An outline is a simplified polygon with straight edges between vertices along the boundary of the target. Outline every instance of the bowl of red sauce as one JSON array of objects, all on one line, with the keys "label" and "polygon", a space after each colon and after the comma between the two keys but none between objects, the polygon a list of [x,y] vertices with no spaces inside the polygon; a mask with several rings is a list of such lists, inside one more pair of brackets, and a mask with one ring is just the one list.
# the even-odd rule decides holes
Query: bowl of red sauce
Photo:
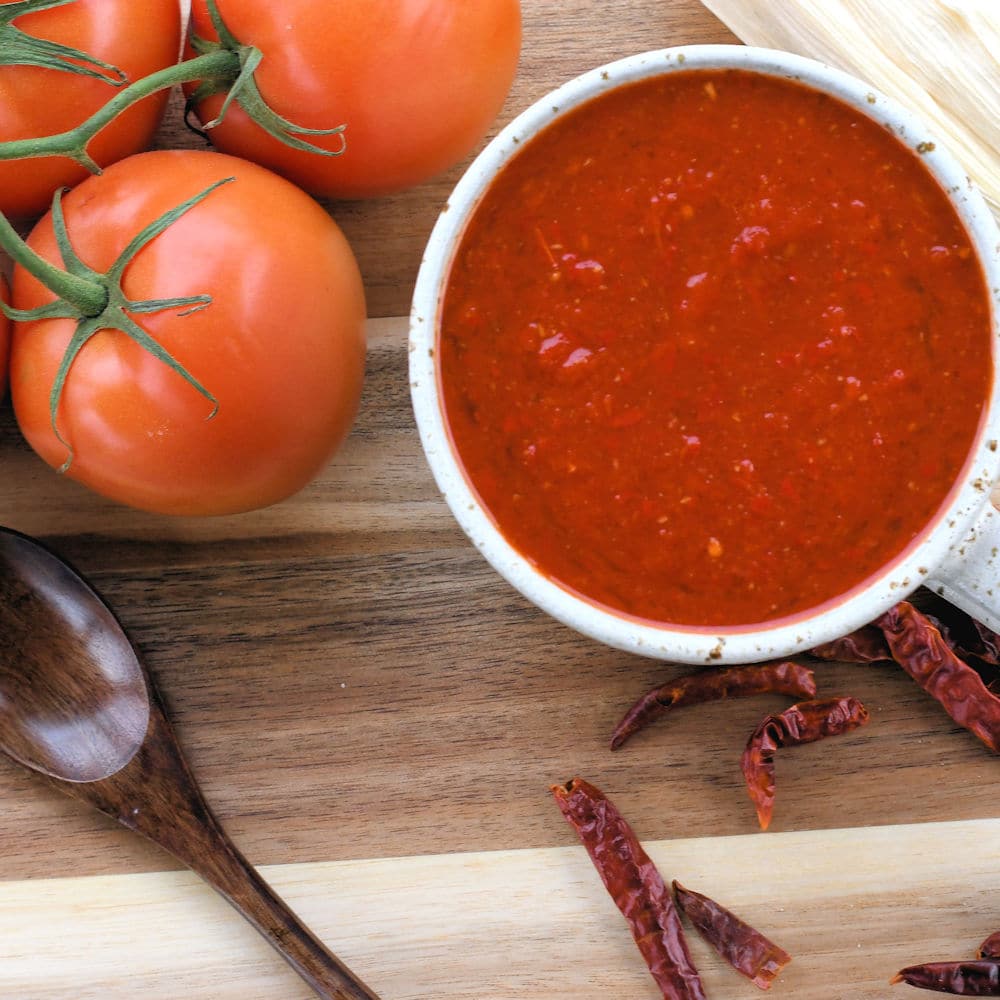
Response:
[{"label": "bowl of red sauce", "polygon": [[411,396],[425,454],[455,517],[485,558],[524,595],[563,623],[617,648],[682,662],[748,662],[792,654],[859,628],[921,585],[930,585],[995,628],[1000,627],[1000,518],[988,500],[1000,466],[1000,397],[996,368],[1000,338],[1000,236],[989,210],[961,168],[913,116],[858,79],[791,54],[739,46],[693,46],[636,55],[586,73],[532,106],[496,137],[461,178],[432,232],[417,282],[409,331]]}]

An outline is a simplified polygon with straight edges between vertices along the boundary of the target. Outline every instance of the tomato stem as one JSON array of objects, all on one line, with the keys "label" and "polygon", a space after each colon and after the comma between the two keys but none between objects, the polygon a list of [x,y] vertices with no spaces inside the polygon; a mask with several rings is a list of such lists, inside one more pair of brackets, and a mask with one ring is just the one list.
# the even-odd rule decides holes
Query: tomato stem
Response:
[{"label": "tomato stem", "polygon": [[157,92],[182,83],[205,79],[230,79],[241,70],[238,54],[225,49],[218,50],[163,69],[128,85],[89,118],[74,128],[64,132],[44,137],[15,140],[0,143],[0,160],[11,160],[52,156],[65,156],[81,164],[94,173],[101,173],[101,168],[89,155],[87,148],[91,140],[107,125],[126,109]]},{"label": "tomato stem", "polygon": [[[23,267],[65,303],[71,306],[82,316],[97,316],[105,309],[108,299],[107,290],[99,283],[88,277],[70,273],[53,265],[32,250],[16,231],[5,216],[0,211],[0,245],[18,265]],[[0,308],[13,319],[24,318],[17,311],[0,303]]]},{"label": "tomato stem", "polygon": [[[221,123],[234,100],[257,125],[271,136],[292,148],[327,156],[339,156],[346,150],[345,125],[320,129],[300,126],[281,116],[268,105],[260,92],[256,82],[255,74],[264,54],[255,47],[241,44],[225,24],[214,0],[206,0],[206,5],[218,42],[191,33],[190,41],[193,51],[205,54],[221,49],[238,53],[240,60],[240,72],[235,78],[220,83],[209,79],[202,82],[185,104],[185,120],[191,128],[190,119],[194,105],[216,93],[226,93],[225,98],[216,119],[203,123],[201,129],[193,128],[202,135]],[[301,137],[306,135],[317,136],[337,135],[341,141],[337,149],[326,149]]]},{"label": "tomato stem", "polygon": [[[199,86],[189,101],[185,118],[193,104],[212,94],[226,92],[225,104],[217,118],[203,125],[206,131],[219,125],[234,101],[266,132],[290,147],[327,156],[340,156],[346,148],[343,125],[327,129],[315,129],[297,125],[278,114],[266,103],[256,83],[255,72],[264,56],[255,46],[241,44],[225,26],[213,0],[206,1],[219,42],[192,36],[191,45],[198,54],[190,59],[163,69],[129,84],[93,115],[74,128],[54,135],[0,142],[0,161],[56,156],[72,159],[94,174],[101,174],[101,167],[89,154],[88,147],[93,138],[126,109],[160,91],[180,84],[199,82]],[[325,149],[303,138],[308,135],[341,137],[338,149]],[[73,0],[19,0],[15,7],[24,2],[59,5]],[[3,43],[3,22],[0,18],[0,49]]]}]

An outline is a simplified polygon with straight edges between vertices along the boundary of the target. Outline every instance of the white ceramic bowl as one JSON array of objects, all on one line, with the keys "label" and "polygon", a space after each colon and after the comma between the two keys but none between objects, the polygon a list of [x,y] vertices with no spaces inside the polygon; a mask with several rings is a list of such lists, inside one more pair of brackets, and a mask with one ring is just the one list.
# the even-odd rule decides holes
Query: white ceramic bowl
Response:
[{"label": "white ceramic bowl", "polygon": [[743,69],[797,81],[830,94],[892,130],[906,145],[934,144],[922,159],[952,200],[980,256],[991,295],[994,372],[1000,358],[1000,233],[988,208],[960,166],[911,114],[875,91],[870,85],[828,66],[784,52],[739,46],[689,46],[635,55],[584,74],[552,92],[521,114],[486,147],[456,186],[431,235],[417,281],[410,324],[410,376],[412,400],[424,450],[438,484],[458,522],[493,567],[532,602],[572,628],[609,645],[648,656],[688,663],[750,662],[786,656],[841,636],[867,623],[922,584],[929,585],[996,630],[1000,628],[1000,517],[988,501],[1000,467],[1000,381],[995,377],[985,419],[949,505],[901,555],[864,586],[822,610],[770,625],[715,629],[662,626],[635,620],[577,597],[541,573],[506,542],[468,482],[453,447],[445,421],[436,360],[439,317],[452,260],[471,214],[498,172],[535,134],[579,104],[626,83],[652,76],[693,69]]}]

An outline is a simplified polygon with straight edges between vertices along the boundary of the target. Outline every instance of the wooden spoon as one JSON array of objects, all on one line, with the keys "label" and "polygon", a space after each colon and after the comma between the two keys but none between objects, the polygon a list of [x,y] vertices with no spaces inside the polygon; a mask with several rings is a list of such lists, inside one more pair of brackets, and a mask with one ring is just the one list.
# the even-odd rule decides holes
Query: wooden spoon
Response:
[{"label": "wooden spoon", "polygon": [[77,573],[33,539],[0,527],[0,750],[40,774],[62,791],[89,804],[166,849],[220,892],[282,955],[319,996],[331,1000],[378,1000],[377,996],[313,936],[238,852],[210,811],[186,763],[150,677],[110,608]]}]

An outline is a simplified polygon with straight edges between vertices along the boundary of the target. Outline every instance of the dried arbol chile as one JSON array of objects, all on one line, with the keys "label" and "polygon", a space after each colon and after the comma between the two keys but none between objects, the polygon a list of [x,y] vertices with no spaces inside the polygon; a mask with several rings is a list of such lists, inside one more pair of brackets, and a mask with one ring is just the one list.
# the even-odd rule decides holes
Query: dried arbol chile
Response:
[{"label": "dried arbol chile", "polygon": [[972,624],[979,638],[979,642],[971,652],[988,664],[1000,667],[1000,633],[995,632],[982,623],[976,620],[972,620]]},{"label": "dried arbol chile", "polygon": [[766,830],[772,817],[775,793],[774,753],[778,748],[803,744],[848,732],[867,722],[868,713],[863,704],[855,698],[844,697],[828,700],[803,702],[793,706],[780,714],[766,717],[751,735],[741,759],[741,765],[751,799],[754,803],[761,829]]},{"label": "dried arbol chile", "polygon": [[986,938],[977,949],[977,959],[972,961],[949,961],[925,963],[908,967],[902,970],[892,979],[892,983],[905,983],[923,989],[963,996],[1000,996],[1000,930]]},{"label": "dried arbol chile", "polygon": [[564,817],[576,831],[611,896],[628,923],[638,947],[665,1000],[705,1000],[704,989],[688,950],[681,923],[670,892],[630,826],[607,797],[596,787],[578,777],[563,785],[553,785],[551,790]]},{"label": "dried arbol chile", "polygon": [[[1000,636],[982,623],[947,605],[942,600],[940,612],[932,615],[922,611],[917,611],[931,626],[938,630],[945,644],[961,659],[973,657],[991,666],[1000,666]],[[869,624],[845,636],[811,649],[810,654],[820,659],[859,663],[890,661],[894,658],[883,630],[876,624]]]},{"label": "dried arbol chile", "polygon": [[900,602],[875,621],[885,636],[895,660],[918,684],[941,704],[954,721],[974,734],[994,751],[1000,750],[1000,699],[989,690],[976,670],[962,660],[950,647],[939,631],[928,618],[907,602]]},{"label": "dried arbol chile", "polygon": [[862,663],[890,661],[892,656],[882,631],[873,625],[867,625],[843,637],[813,648],[810,653],[820,659]]},{"label": "dried arbol chile", "polygon": [[768,990],[779,972],[792,960],[792,956],[730,911],[705,895],[683,888],[675,879],[673,888],[677,905],[703,938],[714,948],[725,961],[763,990]]},{"label": "dried arbol chile", "polygon": [[631,707],[616,727],[611,740],[611,750],[617,750],[633,735],[656,717],[673,708],[732,698],[740,698],[769,693],[785,694],[798,698],[811,698],[817,693],[813,672],[808,667],[794,662],[780,662],[697,672],[683,676],[647,692]]},{"label": "dried arbol chile", "polygon": [[981,667],[1000,666],[1000,635],[967,613],[957,608],[939,595],[927,589],[921,589],[913,596],[912,603],[941,633],[948,646],[961,658],[967,661],[979,661],[971,663],[982,673]]},{"label": "dried arbol chile", "polygon": [[962,996],[1000,996],[1000,962],[993,960],[976,960],[926,963],[905,968],[892,979],[892,983],[905,983],[922,989]]},{"label": "dried arbol chile", "polygon": [[977,958],[982,959],[1000,959],[1000,930],[992,934],[984,940],[977,950]]}]

